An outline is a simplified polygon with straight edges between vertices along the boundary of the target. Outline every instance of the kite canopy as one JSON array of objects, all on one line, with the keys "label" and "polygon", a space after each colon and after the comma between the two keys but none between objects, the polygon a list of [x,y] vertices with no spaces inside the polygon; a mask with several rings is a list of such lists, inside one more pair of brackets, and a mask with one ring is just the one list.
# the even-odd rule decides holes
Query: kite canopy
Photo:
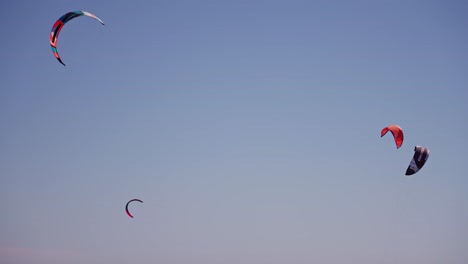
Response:
[{"label": "kite canopy", "polygon": [[58,55],[57,46],[58,38],[61,31],[64,25],[64,24],[73,19],[82,16],[87,16],[95,19],[101,23],[104,26],[104,22],[96,16],[95,15],[85,11],[73,11],[67,13],[58,19],[54,24],[51,31],[50,36],[50,44],[54,55],[61,64],[65,65],[62,61],[59,54]]},{"label": "kite canopy", "polygon": [[400,148],[403,142],[404,138],[403,130],[397,125],[391,125],[382,129],[381,133],[381,137],[382,137],[389,131],[392,133],[398,150],[399,147]]},{"label": "kite canopy", "polygon": [[409,176],[414,174],[420,170],[423,167],[427,160],[429,156],[430,150],[424,147],[420,146],[415,146],[414,150],[415,152],[413,158],[410,163],[406,171],[405,175]]},{"label": "kite canopy", "polygon": [[133,218],[132,213],[131,215],[128,209],[129,204],[132,202],[137,201],[141,203],[142,203],[144,202],[138,199],[133,199],[129,201],[128,201],[125,208],[126,208],[126,212],[129,217]]}]

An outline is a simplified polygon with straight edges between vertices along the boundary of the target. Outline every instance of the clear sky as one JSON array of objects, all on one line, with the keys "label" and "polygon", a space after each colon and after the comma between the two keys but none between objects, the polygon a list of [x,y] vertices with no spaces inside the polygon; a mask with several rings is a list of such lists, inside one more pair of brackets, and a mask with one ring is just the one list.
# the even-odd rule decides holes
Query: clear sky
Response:
[{"label": "clear sky", "polygon": [[[468,139],[468,21],[466,1],[427,1],[195,0],[128,0],[124,1],[20,0],[1,1],[0,98],[0,263],[5,264],[100,264],[104,263],[221,264],[352,264],[468,264]],[[54,58],[49,45],[49,33],[55,21],[68,11],[85,10],[100,16],[107,26],[85,16],[66,23],[57,45],[65,67]],[[415,176],[404,176],[416,144],[428,147],[432,152],[425,166]],[[406,134],[403,146],[397,150],[390,134],[380,138],[380,129],[391,124],[399,124]],[[125,203],[135,197],[145,202],[131,204],[133,220],[125,214]]]}]

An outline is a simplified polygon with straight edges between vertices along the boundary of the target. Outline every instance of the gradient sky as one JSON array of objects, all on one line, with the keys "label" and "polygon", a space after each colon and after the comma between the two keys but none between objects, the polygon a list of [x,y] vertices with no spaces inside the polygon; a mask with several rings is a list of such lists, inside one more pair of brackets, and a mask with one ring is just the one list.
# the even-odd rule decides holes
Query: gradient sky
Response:
[{"label": "gradient sky", "polygon": [[[388,1],[204,0],[124,1],[20,0],[0,2],[1,18],[0,153],[0,263],[5,264],[53,264],[152,263],[173,264],[352,264],[468,264],[468,159],[466,154],[468,123],[468,4],[464,1]],[[68,22],[60,35],[58,50],[66,66],[60,65],[50,50],[49,35],[52,25],[62,14],[76,9],[95,13],[107,26],[85,16]],[[424,168],[410,178],[404,175],[416,144],[428,147],[432,152]],[[403,146],[397,150],[390,134],[380,138],[381,128],[397,123],[406,131]],[[135,197],[145,202],[131,204],[133,220],[124,214],[125,203]]]}]

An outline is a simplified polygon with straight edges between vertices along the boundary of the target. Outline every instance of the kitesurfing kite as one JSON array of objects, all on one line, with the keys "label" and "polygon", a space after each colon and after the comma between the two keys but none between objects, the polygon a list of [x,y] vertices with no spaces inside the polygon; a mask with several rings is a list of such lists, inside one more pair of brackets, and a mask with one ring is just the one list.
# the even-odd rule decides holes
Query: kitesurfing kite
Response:
[{"label": "kitesurfing kite", "polygon": [[405,175],[409,176],[414,174],[420,170],[423,167],[427,160],[429,156],[430,151],[426,148],[421,146],[415,146],[414,150],[415,152],[413,158],[410,163],[406,171]]},{"label": "kitesurfing kite", "polygon": [[87,16],[95,19],[101,23],[104,26],[104,22],[96,16],[95,15],[85,11],[73,11],[67,13],[58,19],[53,26],[50,35],[50,44],[54,55],[61,64],[65,65],[62,61],[57,51],[57,43],[59,35],[64,25],[64,24],[73,19],[82,16]]},{"label": "kitesurfing kite", "polygon": [[129,201],[128,201],[126,205],[126,212],[129,217],[133,218],[133,215],[129,212],[128,207],[131,202],[137,201],[141,203],[142,203],[144,202],[138,199],[133,199]]},{"label": "kitesurfing kite", "polygon": [[382,137],[389,131],[392,133],[398,150],[399,147],[400,148],[403,142],[404,138],[403,130],[397,125],[391,125],[382,129],[381,133],[381,137]]}]

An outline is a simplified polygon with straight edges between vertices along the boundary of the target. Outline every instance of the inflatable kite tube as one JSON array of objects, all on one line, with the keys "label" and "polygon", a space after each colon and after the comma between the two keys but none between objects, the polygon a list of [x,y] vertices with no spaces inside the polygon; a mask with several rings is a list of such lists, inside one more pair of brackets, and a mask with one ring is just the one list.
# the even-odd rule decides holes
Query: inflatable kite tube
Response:
[{"label": "inflatable kite tube", "polygon": [[141,203],[142,203],[144,202],[138,199],[133,199],[129,201],[128,201],[125,207],[127,215],[132,218],[133,218],[133,216],[129,211],[128,207],[131,202],[137,201]]},{"label": "inflatable kite tube", "polygon": [[58,19],[54,24],[50,33],[50,43],[52,51],[57,60],[63,65],[65,66],[58,53],[57,48],[58,38],[61,31],[64,25],[71,20],[78,17],[83,16],[87,16],[95,19],[101,23],[104,26],[104,22],[96,16],[95,15],[85,11],[73,11],[67,13]]}]

